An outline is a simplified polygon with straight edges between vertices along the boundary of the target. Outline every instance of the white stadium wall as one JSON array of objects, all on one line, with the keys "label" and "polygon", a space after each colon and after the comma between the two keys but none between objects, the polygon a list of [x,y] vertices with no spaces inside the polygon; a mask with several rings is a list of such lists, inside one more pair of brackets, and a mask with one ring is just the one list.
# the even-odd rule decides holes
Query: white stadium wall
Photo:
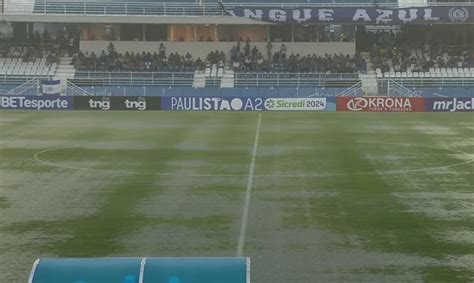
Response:
[{"label": "white stadium wall", "polygon": [[[355,55],[355,42],[286,42],[287,52],[288,55],[292,53],[303,55],[309,55],[314,54],[323,56],[325,53],[330,54],[337,54],[341,53],[345,55]],[[167,49],[167,54],[178,52],[181,56],[189,52],[194,58],[201,57],[202,59],[206,58],[209,53],[216,50],[223,51],[228,57],[232,47],[237,44],[234,42],[163,42]],[[161,42],[147,42],[125,41],[112,41],[117,52],[121,53],[130,52],[157,52]],[[98,56],[103,50],[107,52],[107,48],[111,41],[81,41],[80,46],[81,51],[91,53],[93,50]],[[266,57],[266,42],[252,42],[250,47],[256,46]],[[280,50],[281,43],[273,43],[273,52]]]}]

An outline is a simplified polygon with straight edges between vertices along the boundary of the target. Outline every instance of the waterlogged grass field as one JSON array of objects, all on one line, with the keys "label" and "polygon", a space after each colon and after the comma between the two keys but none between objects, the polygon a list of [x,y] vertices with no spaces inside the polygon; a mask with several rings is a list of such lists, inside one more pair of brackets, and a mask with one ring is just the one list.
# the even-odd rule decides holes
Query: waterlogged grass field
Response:
[{"label": "waterlogged grass field", "polygon": [[26,282],[34,260],[39,257],[165,256],[248,256],[252,258],[252,282],[472,282],[474,278],[474,119],[473,113],[403,113],[399,114],[351,113],[251,113],[0,112],[0,282]]}]

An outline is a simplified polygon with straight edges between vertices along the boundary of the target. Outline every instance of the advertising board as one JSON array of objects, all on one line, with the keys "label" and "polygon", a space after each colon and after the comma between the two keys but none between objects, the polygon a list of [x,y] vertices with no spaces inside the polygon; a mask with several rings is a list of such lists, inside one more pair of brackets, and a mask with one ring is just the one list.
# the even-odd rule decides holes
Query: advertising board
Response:
[{"label": "advertising board", "polygon": [[107,111],[111,110],[134,111],[161,110],[161,97],[148,97],[126,96],[75,96],[73,100],[74,102],[74,110],[92,110]]},{"label": "advertising board", "polygon": [[264,99],[257,97],[209,97],[187,96],[180,96],[176,97],[172,96],[170,97],[163,97],[162,104],[162,110],[167,111],[264,111]]},{"label": "advertising board", "polygon": [[423,98],[401,97],[337,97],[337,111],[366,112],[420,112],[424,111],[425,107]]},{"label": "advertising board", "polygon": [[254,97],[220,97],[180,96],[158,97],[120,96],[77,96],[73,97],[63,96],[28,96],[0,95],[0,109],[16,110],[90,110],[107,111],[111,110],[134,111],[162,110],[167,111],[336,111],[365,112],[474,112],[474,97],[431,98],[407,97],[331,97],[326,98],[318,97],[296,98]]},{"label": "advertising board", "polygon": [[452,98],[425,98],[425,111],[432,112],[474,112],[474,97],[468,98],[462,98],[454,97]]},{"label": "advertising board", "polygon": [[172,97],[163,97],[162,105],[162,109],[166,111],[336,111],[336,102],[335,98],[272,98],[250,97],[209,97],[187,96],[182,96]]},{"label": "advertising board", "polygon": [[0,96],[0,109],[19,110],[71,110],[73,106],[73,101],[72,97],[49,96],[45,97],[41,96]]},{"label": "advertising board", "polygon": [[267,98],[264,105],[266,111],[335,111],[336,107],[335,98]]}]

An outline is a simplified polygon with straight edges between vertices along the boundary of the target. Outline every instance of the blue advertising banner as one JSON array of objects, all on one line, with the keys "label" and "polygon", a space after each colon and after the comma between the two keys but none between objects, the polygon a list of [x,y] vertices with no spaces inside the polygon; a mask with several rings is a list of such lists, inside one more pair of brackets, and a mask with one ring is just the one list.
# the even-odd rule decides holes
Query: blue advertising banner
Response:
[{"label": "blue advertising banner", "polygon": [[474,6],[451,6],[429,7],[396,8],[372,7],[365,8],[355,7],[335,7],[313,8],[291,8],[239,6],[232,8],[224,8],[228,15],[281,24],[333,23],[352,23],[389,25],[406,24],[424,24],[447,23],[461,23],[474,22]]},{"label": "blue advertising banner", "polygon": [[336,111],[336,98],[322,98],[318,97],[312,98],[281,98],[243,97],[210,97],[188,96],[162,97],[162,110],[169,111]]},{"label": "blue advertising banner", "polygon": [[462,98],[455,97],[451,98],[425,98],[425,111],[432,112],[474,112],[474,97],[468,98]]},{"label": "blue advertising banner", "polygon": [[0,96],[0,109],[19,110],[72,110],[73,106],[73,102],[72,97],[46,96],[47,97],[37,96]]},{"label": "blue advertising banner", "polygon": [[173,97],[162,97],[162,110],[169,111],[264,111],[264,99],[257,97],[209,97],[187,96],[180,96],[176,97],[172,96]]}]

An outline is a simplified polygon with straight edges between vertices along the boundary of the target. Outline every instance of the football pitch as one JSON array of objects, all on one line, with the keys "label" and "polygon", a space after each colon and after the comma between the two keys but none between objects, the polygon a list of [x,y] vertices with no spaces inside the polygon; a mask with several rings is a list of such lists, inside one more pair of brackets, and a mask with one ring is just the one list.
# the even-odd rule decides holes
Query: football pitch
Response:
[{"label": "football pitch", "polygon": [[0,113],[0,282],[26,282],[34,260],[40,257],[249,256],[252,261],[252,282],[472,282],[474,278],[474,115],[470,113],[241,113],[219,112],[42,112],[4,111]]}]

